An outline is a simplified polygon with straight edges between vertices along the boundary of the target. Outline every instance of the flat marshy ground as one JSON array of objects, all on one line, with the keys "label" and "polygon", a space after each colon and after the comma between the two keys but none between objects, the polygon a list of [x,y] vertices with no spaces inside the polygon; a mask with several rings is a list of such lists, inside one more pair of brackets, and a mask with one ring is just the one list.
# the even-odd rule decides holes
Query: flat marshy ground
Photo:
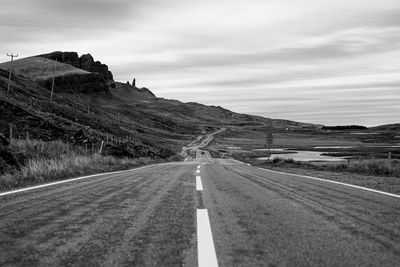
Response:
[{"label": "flat marshy ground", "polygon": [[230,130],[216,137],[216,139],[209,147],[214,156],[225,157],[231,157],[257,166],[304,175],[316,176],[322,178],[359,185],[394,193],[400,193],[400,143],[394,143],[391,137],[396,133],[346,132],[329,132],[317,130],[292,131],[288,130],[272,130],[274,138],[271,148],[270,160],[268,160],[268,154],[265,142],[265,136],[267,131],[263,131],[236,127],[232,127]]}]

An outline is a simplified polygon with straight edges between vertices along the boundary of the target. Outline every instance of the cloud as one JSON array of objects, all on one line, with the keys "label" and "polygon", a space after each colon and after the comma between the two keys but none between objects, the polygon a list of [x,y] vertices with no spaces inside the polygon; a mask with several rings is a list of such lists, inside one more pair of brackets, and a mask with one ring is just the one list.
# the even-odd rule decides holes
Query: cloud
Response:
[{"label": "cloud", "polygon": [[[6,52],[18,53],[22,56],[30,56],[56,50],[75,51],[81,53],[91,53],[96,59],[108,64],[117,80],[126,81],[135,77],[138,84],[152,88],[159,96],[222,106],[244,113],[322,123],[341,120],[345,122],[364,122],[366,117],[380,118],[382,123],[395,120],[400,108],[394,105],[392,99],[398,100],[397,88],[400,84],[400,48],[396,47],[400,40],[400,2],[396,0],[335,0],[331,1],[309,0],[252,0],[251,3],[237,0],[175,0],[171,1],[151,0],[88,0],[84,1],[42,0],[3,0],[0,12],[0,34],[7,37],[0,44],[0,61],[8,60]],[[387,98],[374,98],[381,95]],[[350,99],[355,103],[352,108]]]}]

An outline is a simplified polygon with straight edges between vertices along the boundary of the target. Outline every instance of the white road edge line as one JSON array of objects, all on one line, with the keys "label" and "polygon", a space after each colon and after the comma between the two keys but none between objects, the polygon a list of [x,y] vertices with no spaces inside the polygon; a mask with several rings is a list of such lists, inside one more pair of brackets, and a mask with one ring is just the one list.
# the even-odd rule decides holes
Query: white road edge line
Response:
[{"label": "white road edge line", "polygon": [[202,186],[201,176],[196,176],[196,190],[201,191],[203,190],[203,184]]},{"label": "white road edge line", "polygon": [[119,171],[104,173],[100,173],[87,176],[79,177],[60,181],[49,183],[39,185],[25,188],[19,189],[14,190],[1,193],[0,192],[0,197],[26,191],[47,187],[60,184],[76,181],[90,178],[98,176],[113,174],[117,174],[126,172],[130,172],[134,171],[153,166],[171,164],[169,163],[163,163],[161,164],[156,164],[143,166],[141,167],[128,170]]},{"label": "white road edge line", "polygon": [[309,176],[294,174],[283,172],[270,170],[262,168],[257,168],[259,169],[267,172],[271,172],[281,174],[290,175],[292,176],[304,178],[316,180],[325,182],[330,183],[341,185],[354,188],[372,192],[389,196],[393,197],[400,198],[400,195],[393,194],[378,190],[376,190],[364,187],[335,181],[319,178]]},{"label": "white road edge line", "polygon": [[218,267],[218,262],[215,249],[208,213],[207,209],[197,209],[197,225],[198,259],[198,267]]}]

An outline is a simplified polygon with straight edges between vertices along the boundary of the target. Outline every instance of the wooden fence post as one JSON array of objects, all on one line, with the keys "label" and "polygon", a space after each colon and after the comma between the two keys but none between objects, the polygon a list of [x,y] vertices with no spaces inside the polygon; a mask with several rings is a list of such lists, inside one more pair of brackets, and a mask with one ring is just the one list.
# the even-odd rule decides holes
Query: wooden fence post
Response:
[{"label": "wooden fence post", "polygon": [[100,150],[99,148],[99,154],[103,153],[102,152],[103,147],[104,143],[103,139],[101,142]]}]

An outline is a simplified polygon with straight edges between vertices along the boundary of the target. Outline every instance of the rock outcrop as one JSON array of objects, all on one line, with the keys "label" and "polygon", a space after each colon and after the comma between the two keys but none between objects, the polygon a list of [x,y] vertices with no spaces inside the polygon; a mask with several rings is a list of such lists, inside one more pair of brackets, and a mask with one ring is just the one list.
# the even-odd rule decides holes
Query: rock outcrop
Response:
[{"label": "rock outcrop", "polygon": [[107,81],[113,81],[113,76],[107,65],[103,64],[99,61],[94,61],[93,57],[89,54],[85,54],[79,57],[77,52],[65,52],[58,51],[47,54],[40,55],[36,56],[46,58],[53,60],[57,60],[59,62],[72,65],[73,66],[93,73],[97,73],[100,76]]},{"label": "rock outcrop", "polygon": [[[71,93],[81,93],[90,94],[97,93],[110,95],[109,87],[115,87],[115,85],[111,71],[109,71],[108,66],[98,61],[94,61],[93,57],[89,54],[82,55],[80,58],[76,52],[65,52],[57,51],[52,53],[35,56],[58,61],[59,62],[71,65],[74,67],[90,72],[86,74],[76,74],[60,76],[57,76],[55,80],[55,88],[56,92]],[[47,88],[51,88],[52,80],[49,79],[38,82]]]},{"label": "rock outcrop", "polygon": [[[102,77],[95,73],[90,73],[86,74],[76,74],[61,76],[56,77],[55,82],[55,92],[62,93],[74,93],[93,94],[97,94],[110,95],[109,85]],[[46,80],[38,81],[39,84],[49,89],[51,88],[52,84],[52,79],[48,79]]]},{"label": "rock outcrop", "polygon": [[148,94],[154,97],[155,97],[155,96],[151,90],[145,87],[140,88],[138,89],[140,92]]},{"label": "rock outcrop", "polygon": [[80,68],[87,71],[100,74],[104,79],[108,81],[113,80],[113,76],[107,65],[102,63],[98,61],[94,61],[93,57],[89,54],[84,54],[86,55],[82,55],[79,59],[80,64]]}]

